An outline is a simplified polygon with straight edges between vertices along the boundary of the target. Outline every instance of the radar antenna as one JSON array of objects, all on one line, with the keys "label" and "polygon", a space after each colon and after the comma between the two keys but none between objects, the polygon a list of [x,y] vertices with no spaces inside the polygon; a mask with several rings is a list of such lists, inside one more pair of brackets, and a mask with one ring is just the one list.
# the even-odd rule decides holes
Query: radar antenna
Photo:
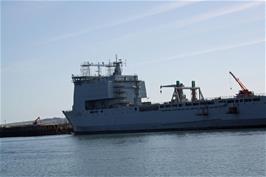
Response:
[{"label": "radar antenna", "polygon": [[91,72],[91,67],[97,67],[96,74],[97,72],[98,77],[100,77],[102,72],[102,67],[106,67],[108,75],[111,75],[112,68],[114,68],[114,72],[113,75],[120,75],[122,74],[121,70],[121,66],[123,66],[123,64],[122,59],[118,59],[117,53],[115,56],[116,60],[115,62],[110,62],[106,64],[103,62],[101,63],[99,62],[95,64],[94,63],[86,62],[81,65],[81,72],[83,76],[91,76],[90,70]]}]

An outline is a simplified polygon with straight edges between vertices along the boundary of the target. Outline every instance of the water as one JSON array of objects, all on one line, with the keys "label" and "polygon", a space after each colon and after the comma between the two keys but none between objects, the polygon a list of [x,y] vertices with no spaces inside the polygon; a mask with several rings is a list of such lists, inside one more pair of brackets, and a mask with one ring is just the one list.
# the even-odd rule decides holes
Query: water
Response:
[{"label": "water", "polygon": [[98,135],[88,136],[76,136],[70,135],[16,138],[1,138],[1,165],[0,177],[15,176],[90,176],[266,176],[266,130],[237,130],[239,131],[193,132],[142,133],[132,134]]}]

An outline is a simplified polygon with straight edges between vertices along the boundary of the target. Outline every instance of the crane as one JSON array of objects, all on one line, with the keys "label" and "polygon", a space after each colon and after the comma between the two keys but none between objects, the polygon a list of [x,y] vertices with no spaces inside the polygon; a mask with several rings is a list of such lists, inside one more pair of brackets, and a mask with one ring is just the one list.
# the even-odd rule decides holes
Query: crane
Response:
[{"label": "crane", "polygon": [[38,125],[39,121],[40,121],[40,117],[38,117],[33,121],[33,125]]},{"label": "crane", "polygon": [[249,96],[254,94],[248,89],[247,88],[242,82],[241,82],[239,78],[237,78],[230,70],[229,73],[235,80],[239,85],[241,89],[239,92],[238,96],[244,95],[242,96]]},{"label": "crane", "polygon": [[[198,90],[199,94],[199,100],[203,100],[204,98],[202,93],[200,89],[200,87],[195,87],[195,81],[192,81],[192,87],[186,87],[181,83],[178,81],[176,81],[176,84],[168,85],[162,85],[161,84],[160,89],[165,88],[174,88],[174,91],[172,97],[171,102],[185,102],[187,101],[186,96],[187,95],[183,94],[183,90],[187,90],[185,89],[191,90],[192,94],[191,100],[192,102],[197,100],[196,95],[196,90]],[[163,92],[161,91],[160,91],[161,93]]]}]

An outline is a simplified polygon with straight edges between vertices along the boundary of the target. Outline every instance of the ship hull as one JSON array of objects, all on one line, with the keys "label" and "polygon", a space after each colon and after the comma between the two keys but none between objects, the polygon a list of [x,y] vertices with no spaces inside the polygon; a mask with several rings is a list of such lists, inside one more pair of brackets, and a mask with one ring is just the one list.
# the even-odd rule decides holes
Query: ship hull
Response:
[{"label": "ship hull", "polygon": [[174,127],[168,127],[156,128],[154,129],[149,127],[141,129],[142,128],[136,128],[128,129],[130,128],[118,129],[111,129],[101,130],[93,129],[95,130],[90,129],[84,130],[76,130],[73,132],[77,135],[92,134],[106,134],[125,133],[129,133],[150,132],[159,132],[176,131],[180,131],[201,130],[213,130],[230,129],[234,129],[255,128],[266,128],[266,118],[263,119],[242,121],[235,121],[227,122],[225,125],[224,122],[216,122],[216,125],[208,126],[197,124],[196,123],[197,127],[193,122],[193,124],[184,126],[185,125],[180,124]]},{"label": "ship hull", "polygon": [[[230,103],[218,103],[208,106],[208,112],[204,111],[202,106],[171,107],[172,108],[162,109],[151,111],[140,111],[139,108],[132,107],[128,107],[105,109],[94,111],[75,112],[75,111],[63,112],[72,125],[75,134],[93,134],[100,133],[135,132],[161,131],[180,130],[192,130],[215,129],[236,128],[259,127],[266,127],[266,104],[265,97],[261,97],[260,101],[234,104]],[[237,112],[229,112],[229,108],[233,106],[237,107]]]}]

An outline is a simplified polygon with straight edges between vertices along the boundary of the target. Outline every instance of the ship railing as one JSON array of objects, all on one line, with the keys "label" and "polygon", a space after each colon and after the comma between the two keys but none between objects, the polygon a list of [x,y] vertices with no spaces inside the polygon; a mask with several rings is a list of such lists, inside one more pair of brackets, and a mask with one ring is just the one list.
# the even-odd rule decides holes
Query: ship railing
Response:
[{"label": "ship railing", "polygon": [[108,77],[104,76],[76,76],[72,75],[72,78],[73,82],[88,81],[95,80],[101,78],[101,79],[105,79]]},{"label": "ship railing", "polygon": [[[204,100],[212,100],[227,99],[233,99],[238,97],[235,95],[228,95],[230,96],[226,96],[214,97],[205,97]],[[254,93],[254,97],[257,97],[266,96],[266,93]]]},{"label": "ship railing", "polygon": [[257,96],[266,96],[266,93],[257,93],[259,94],[254,94]]},{"label": "ship railing", "polygon": [[[79,75],[72,75],[72,78],[73,82],[86,81],[95,80],[100,78],[103,79],[107,79],[111,76],[104,76],[106,75],[98,76],[89,76],[83,75],[85,76]],[[115,76],[115,81],[137,81],[138,79],[137,75],[125,75],[121,76]]]}]

